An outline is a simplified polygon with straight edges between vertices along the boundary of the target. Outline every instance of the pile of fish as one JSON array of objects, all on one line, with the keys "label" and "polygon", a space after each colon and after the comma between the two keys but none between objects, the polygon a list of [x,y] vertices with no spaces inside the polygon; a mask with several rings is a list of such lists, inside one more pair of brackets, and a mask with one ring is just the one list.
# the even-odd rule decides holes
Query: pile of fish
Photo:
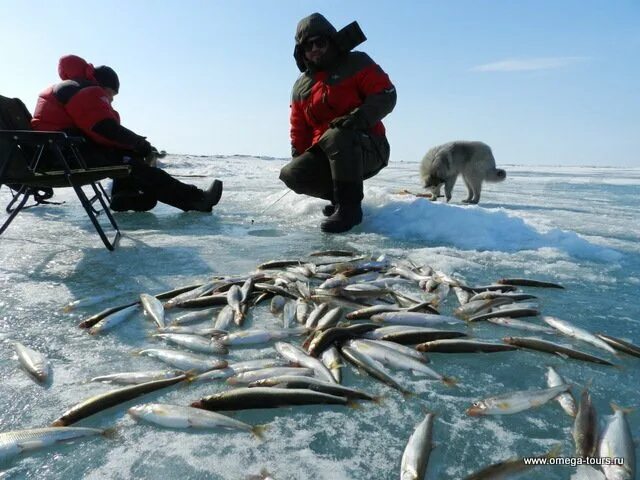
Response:
[{"label": "pile of fish", "polygon": [[[457,388],[457,380],[446,373],[446,364],[433,365],[431,353],[464,354],[504,352],[525,349],[611,367],[620,352],[640,358],[640,347],[605,334],[594,334],[561,319],[541,315],[536,296],[517,288],[564,288],[557,284],[527,279],[507,278],[484,286],[472,285],[430,267],[383,256],[375,258],[348,251],[325,251],[311,253],[305,260],[280,260],[260,264],[254,272],[241,276],[212,278],[197,284],[154,295],[143,293],[127,304],[111,307],[83,320],[79,326],[97,339],[126,322],[141,318],[140,311],[154,325],[153,342],[135,352],[167,365],[160,370],[108,373],[90,380],[122,385],[69,407],[46,428],[0,433],[0,463],[26,451],[65,441],[106,434],[110,431],[70,426],[92,415],[157,390],[180,384],[185,386],[215,382],[226,383],[228,389],[200,398],[191,398],[187,387],[184,404],[139,403],[127,411],[133,418],[161,427],[241,430],[263,438],[265,426],[245,423],[218,412],[311,405],[349,406],[361,402],[381,402],[374,394],[342,384],[342,369],[348,364],[406,396],[415,395],[393,372],[402,369],[448,388]],[[504,392],[474,402],[466,411],[471,416],[515,414],[555,400],[572,420],[576,456],[584,458],[613,457],[625,459],[621,465],[602,465],[602,471],[580,469],[574,478],[588,478],[595,473],[609,479],[635,479],[635,449],[624,409],[616,406],[603,431],[598,432],[598,419],[587,385],[576,404],[571,386],[553,367],[548,367],[547,388]],[[401,480],[425,479],[436,417],[429,411],[410,437],[399,463]],[[15,348],[22,367],[37,381],[47,383],[51,367],[41,354],[17,342]],[[533,467],[520,458],[506,460],[465,477],[469,479],[506,478]],[[524,336],[511,336],[490,341],[473,338],[473,324],[484,322],[527,332]],[[272,357],[230,362],[228,352],[246,347],[273,345]],[[252,321],[252,312],[265,304],[278,319],[279,328],[265,328]],[[551,339],[552,335],[570,337],[602,352],[598,355]],[[539,456],[548,458],[558,456],[559,448]],[[540,316],[544,323],[521,319]],[[447,304],[453,296],[457,301],[455,308]],[[78,307],[79,302],[66,306],[66,311]],[[451,314],[442,313],[448,305]]]}]

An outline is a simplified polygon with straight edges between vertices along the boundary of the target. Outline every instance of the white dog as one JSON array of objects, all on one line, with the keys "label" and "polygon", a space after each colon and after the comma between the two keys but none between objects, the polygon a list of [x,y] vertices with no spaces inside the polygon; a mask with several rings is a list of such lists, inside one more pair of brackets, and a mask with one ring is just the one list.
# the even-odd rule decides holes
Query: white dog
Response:
[{"label": "white dog", "polygon": [[420,174],[424,187],[431,190],[433,201],[440,195],[440,188],[444,184],[446,201],[450,201],[452,190],[458,176],[462,175],[468,190],[467,198],[462,202],[477,204],[480,199],[482,181],[497,182],[503,181],[506,177],[505,170],[497,169],[494,157],[489,146],[484,143],[475,141],[454,141],[430,149],[423,158],[420,169]]}]

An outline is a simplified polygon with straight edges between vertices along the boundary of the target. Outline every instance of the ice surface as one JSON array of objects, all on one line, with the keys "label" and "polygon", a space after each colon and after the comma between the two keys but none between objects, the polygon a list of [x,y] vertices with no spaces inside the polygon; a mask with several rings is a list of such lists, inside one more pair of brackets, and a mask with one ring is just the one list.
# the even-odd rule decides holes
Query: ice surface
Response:
[{"label": "ice surface", "polygon": [[[285,160],[239,156],[167,156],[164,167],[184,180],[205,187],[213,176],[225,180],[224,196],[213,214],[185,213],[160,204],[152,213],[116,215],[125,236],[116,252],[106,252],[72,192],[60,189],[54,198],[67,202],[60,206],[44,206],[22,212],[0,240],[0,430],[46,426],[72,404],[113,386],[86,382],[94,376],[126,371],[164,368],[157,360],[131,354],[144,347],[166,345],[150,338],[154,325],[139,314],[105,335],[91,337],[75,326],[81,319],[113,304],[127,302],[142,292],[156,293],[221,274],[246,274],[267,259],[302,258],[309,251],[331,248],[351,248],[367,253],[382,253],[431,266],[475,284],[488,284],[502,277],[530,277],[562,283],[567,290],[524,289],[539,295],[543,313],[563,318],[591,331],[602,331],[640,344],[638,290],[640,267],[640,169],[508,166],[505,183],[485,185],[479,207],[460,204],[466,193],[462,182],[455,188],[452,204],[436,203],[397,194],[402,189],[420,192],[417,163],[393,163],[365,185],[364,223],[346,235],[330,236],[319,233],[320,209],[325,202],[289,193],[273,205],[286,191],[276,177]],[[538,409],[504,417],[470,418],[463,412],[475,400],[509,391],[544,387],[546,366],[553,365],[578,388],[592,379],[593,400],[600,413],[608,412],[608,402],[630,407],[637,404],[640,360],[622,355],[615,361],[624,368],[614,369],[526,351],[480,355],[431,354],[431,367],[460,381],[457,389],[394,370],[399,381],[417,394],[406,399],[389,388],[349,368],[344,372],[345,382],[383,397],[381,404],[364,404],[358,409],[339,407],[291,408],[238,412],[235,419],[268,426],[264,443],[243,432],[183,432],[135,422],[124,413],[135,401],[82,421],[81,426],[119,426],[116,439],[93,439],[22,456],[6,466],[10,478],[171,479],[242,479],[265,468],[277,479],[397,479],[401,455],[409,435],[428,409],[436,413],[434,440],[438,446],[431,455],[428,478],[459,478],[493,462],[517,455],[539,455],[561,443],[563,456],[572,454],[571,421],[554,401]],[[53,366],[52,384],[38,386],[20,368],[10,342],[13,338],[46,354]],[[171,388],[139,400],[183,404],[224,389],[224,384],[213,383]],[[276,356],[271,344],[254,348],[233,349],[229,357],[235,360]],[[515,331],[494,325],[475,325],[467,333],[494,341]],[[264,305],[250,314],[249,325],[277,327],[279,322]],[[534,471],[529,478],[566,479],[573,470],[558,467]],[[60,309],[72,300],[105,295],[97,304],[65,313]],[[629,419],[634,437],[640,437],[639,421],[632,414]],[[448,314],[457,304],[452,293],[443,311]],[[564,338],[562,342],[593,352],[589,346]],[[7,203],[6,188],[0,189],[0,203]]]}]

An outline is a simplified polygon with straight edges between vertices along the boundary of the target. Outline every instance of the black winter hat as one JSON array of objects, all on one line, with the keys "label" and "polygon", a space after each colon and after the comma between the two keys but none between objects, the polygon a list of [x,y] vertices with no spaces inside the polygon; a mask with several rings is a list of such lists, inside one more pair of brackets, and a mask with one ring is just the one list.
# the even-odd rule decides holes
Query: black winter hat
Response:
[{"label": "black winter hat", "polygon": [[118,76],[115,71],[111,68],[107,66],[100,66],[95,68],[94,76],[100,86],[111,89],[118,93],[120,84]]}]

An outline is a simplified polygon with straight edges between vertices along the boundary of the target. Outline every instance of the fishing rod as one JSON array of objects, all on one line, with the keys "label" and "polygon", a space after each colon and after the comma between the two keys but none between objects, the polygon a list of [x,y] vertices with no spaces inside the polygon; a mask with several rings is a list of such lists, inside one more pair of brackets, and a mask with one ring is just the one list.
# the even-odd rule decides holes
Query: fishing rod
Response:
[{"label": "fishing rod", "polygon": [[[276,204],[292,191],[293,190],[288,189],[287,191],[276,200],[270,204],[258,213],[258,215],[261,215]],[[254,219],[251,219],[251,224],[254,224]]]}]

